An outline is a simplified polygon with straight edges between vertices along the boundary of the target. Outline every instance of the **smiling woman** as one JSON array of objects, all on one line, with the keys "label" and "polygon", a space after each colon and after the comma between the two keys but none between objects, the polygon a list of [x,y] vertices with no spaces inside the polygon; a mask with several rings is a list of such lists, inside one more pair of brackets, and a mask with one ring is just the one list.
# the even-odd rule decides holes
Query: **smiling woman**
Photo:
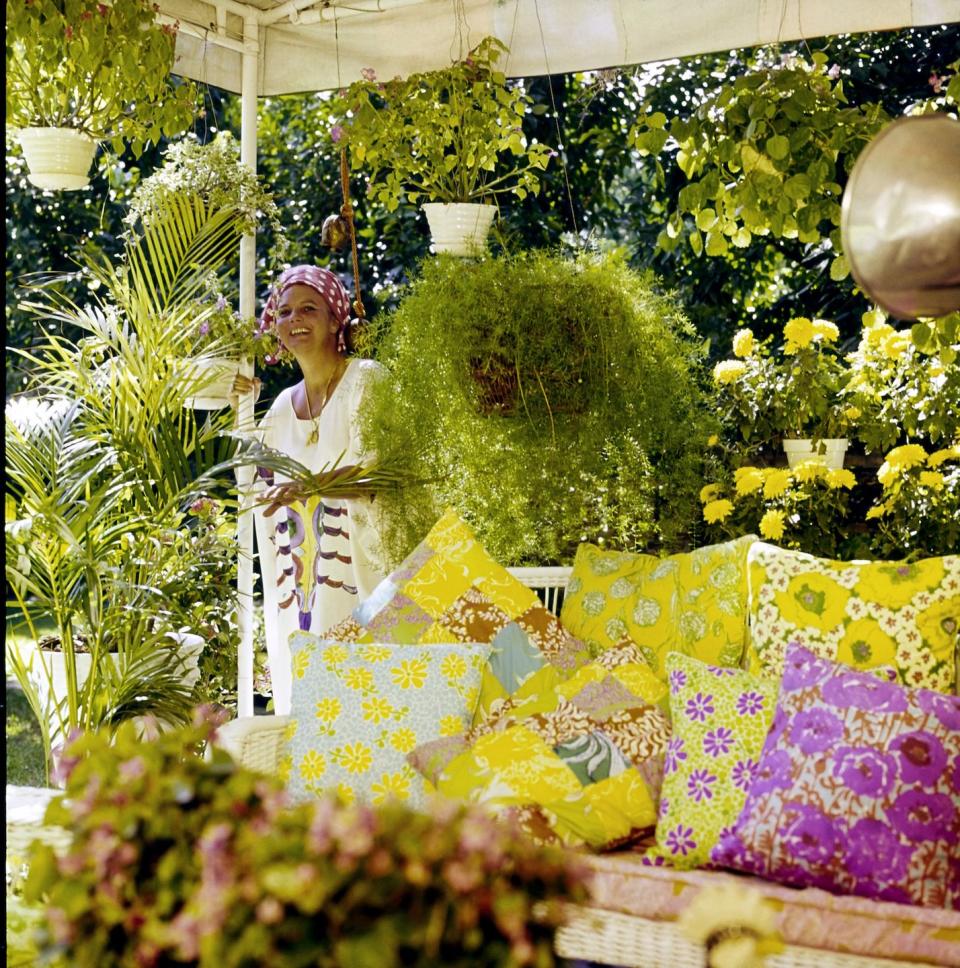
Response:
[{"label": "smiling woman", "polygon": [[[346,618],[357,604],[371,593],[384,575],[373,497],[359,492],[351,499],[330,499],[318,494],[305,498],[280,477],[261,474],[266,504],[257,517],[257,534],[264,591],[264,614],[275,710],[279,715],[289,711],[291,666],[288,638],[297,629],[320,632]],[[350,298],[337,276],[322,267],[302,265],[285,270],[263,308],[261,331],[274,331],[284,352],[296,358],[303,380],[280,393],[260,424],[263,443],[299,461],[315,473],[336,463],[340,468],[372,464],[372,456],[361,451],[356,420],[370,384],[386,372],[376,362],[349,357]]]}]

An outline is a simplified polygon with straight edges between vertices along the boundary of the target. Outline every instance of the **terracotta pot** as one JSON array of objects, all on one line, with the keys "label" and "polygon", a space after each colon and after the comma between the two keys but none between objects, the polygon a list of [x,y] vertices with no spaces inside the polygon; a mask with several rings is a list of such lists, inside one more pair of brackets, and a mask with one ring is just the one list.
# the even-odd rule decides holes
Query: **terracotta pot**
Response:
[{"label": "terracotta pot", "polygon": [[97,143],[85,134],[70,128],[49,128],[31,127],[18,130],[18,137],[29,169],[28,178],[31,183],[46,190],[74,190],[82,188],[89,184],[89,172]]}]

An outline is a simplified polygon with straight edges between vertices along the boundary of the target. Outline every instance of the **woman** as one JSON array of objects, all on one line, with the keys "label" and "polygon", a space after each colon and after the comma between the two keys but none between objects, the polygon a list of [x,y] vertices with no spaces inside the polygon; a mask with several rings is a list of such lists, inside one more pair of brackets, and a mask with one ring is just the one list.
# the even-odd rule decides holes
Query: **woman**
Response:
[{"label": "woman", "polygon": [[[286,714],[290,707],[291,664],[288,640],[297,628],[321,633],[348,616],[360,601],[367,597],[384,577],[372,498],[358,495],[355,499],[330,500],[317,495],[303,501],[269,473],[260,472],[271,502],[262,506],[256,516],[259,557],[263,582],[265,630],[276,714]],[[347,357],[350,299],[339,279],[327,269],[302,264],[285,270],[263,308],[260,331],[274,328],[282,346],[295,357],[303,379],[280,393],[260,424],[263,443],[294,458],[314,472],[331,465],[369,465],[372,461],[359,444],[358,417],[367,387],[386,371],[374,361]],[[257,383],[238,378],[235,389],[242,392]]]}]

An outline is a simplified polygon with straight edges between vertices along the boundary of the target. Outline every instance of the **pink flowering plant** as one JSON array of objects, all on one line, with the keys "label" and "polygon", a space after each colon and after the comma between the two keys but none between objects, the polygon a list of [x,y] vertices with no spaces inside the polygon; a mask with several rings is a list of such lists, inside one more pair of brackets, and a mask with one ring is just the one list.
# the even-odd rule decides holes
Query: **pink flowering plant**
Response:
[{"label": "pink flowering plant", "polygon": [[158,144],[162,136],[173,137],[189,127],[197,113],[197,91],[194,83],[171,78],[177,29],[175,24],[162,24],[155,19],[159,8],[152,0],[114,0],[110,4],[96,0],[6,0],[6,123],[13,128],[38,127],[67,127],[82,132],[97,141],[109,141],[118,154],[127,144],[137,156],[148,142]]},{"label": "pink flowering plant", "polygon": [[505,76],[495,65],[507,48],[495,38],[487,37],[463,60],[441,69],[380,82],[369,68],[331,103],[331,116],[337,120],[331,129],[331,140],[347,146],[352,164],[369,172],[369,194],[394,212],[402,201],[473,202],[512,194],[521,200],[539,189],[539,176],[554,153],[550,147],[525,138],[521,124],[532,102],[520,84],[508,85]]},{"label": "pink flowering plant", "polygon": [[582,865],[557,849],[543,847],[477,809],[443,804],[426,815],[392,802],[378,807],[344,804],[331,797],[290,803],[280,781],[239,767],[213,743],[218,718],[200,711],[191,726],[143,742],[131,727],[119,730],[113,742],[104,735],[86,734],[71,745],[66,796],[51,803],[46,820],[74,831],[71,847],[59,857],[44,845],[34,845],[24,896],[27,903],[43,906],[43,923],[35,942],[43,957],[60,956],[69,964],[154,966],[183,964],[227,968],[251,965],[290,966],[490,966],[553,965],[552,936],[563,917],[563,903],[584,899]]}]

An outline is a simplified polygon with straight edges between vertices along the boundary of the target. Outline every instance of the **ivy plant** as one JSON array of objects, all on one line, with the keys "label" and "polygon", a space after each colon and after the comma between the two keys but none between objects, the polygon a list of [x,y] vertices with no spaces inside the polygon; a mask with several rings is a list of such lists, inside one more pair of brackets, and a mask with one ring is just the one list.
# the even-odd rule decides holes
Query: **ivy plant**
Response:
[{"label": "ivy plant", "polygon": [[840,213],[844,179],[864,145],[891,119],[879,104],[849,106],[836,68],[828,68],[828,56],[815,51],[808,60],[793,54],[776,63],[755,63],[750,71],[722,85],[686,118],[669,118],[662,112],[644,113],[631,132],[634,146],[643,155],[669,153],[688,179],[656,243],[663,251],[675,248],[684,233],[686,217],[689,243],[696,254],[725,255],[731,247],[747,248],[753,236],[771,236],[815,244],[828,236],[835,252],[829,273],[835,281],[846,277],[849,268],[840,251]]},{"label": "ivy plant", "polygon": [[171,78],[177,27],[158,23],[152,0],[115,0],[111,4],[92,0],[6,0],[6,102],[7,124],[13,127],[63,127],[75,129],[98,141],[108,141],[118,154],[127,145],[138,156],[148,142],[159,143],[162,136],[174,136],[188,128],[196,114],[197,94],[195,84]]},{"label": "ivy plant", "polygon": [[348,147],[352,163],[370,172],[370,194],[392,213],[402,201],[472,202],[510,194],[522,199],[539,188],[538,172],[546,168],[553,149],[525,138],[520,125],[532,101],[521,86],[508,86],[504,73],[496,69],[496,62],[507,48],[495,38],[487,36],[465,59],[445,68],[378,83],[372,69],[364,69],[364,78],[350,85],[332,105],[333,115],[342,119],[331,128],[331,139]]}]

